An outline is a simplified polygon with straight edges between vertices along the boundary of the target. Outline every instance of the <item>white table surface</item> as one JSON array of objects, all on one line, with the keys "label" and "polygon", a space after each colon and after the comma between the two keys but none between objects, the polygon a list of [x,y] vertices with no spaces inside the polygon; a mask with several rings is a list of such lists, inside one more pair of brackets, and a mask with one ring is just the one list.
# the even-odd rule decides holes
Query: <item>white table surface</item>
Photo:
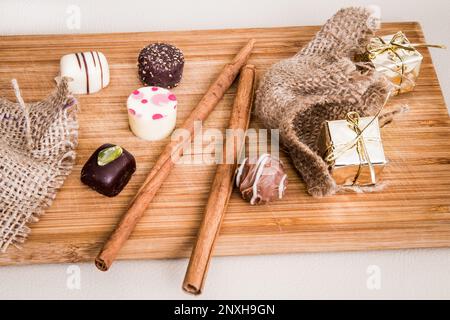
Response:
[{"label": "white table surface", "polygon": [[[180,0],[163,1],[131,0],[121,2],[102,0],[45,0],[37,1],[1,0],[0,5],[0,34],[36,34],[143,31],[313,25],[321,24],[339,8],[346,5],[378,3],[382,8],[384,21],[421,21],[428,42],[450,44],[450,24],[449,20],[450,4],[449,0],[415,0],[351,1],[237,0],[219,1],[197,0],[186,1]],[[372,299],[413,298],[433,299],[450,298],[450,249],[429,249],[373,252],[299,254],[270,256],[213,258],[205,290],[201,298],[210,299],[238,299],[242,298],[271,299]],[[99,298],[112,299],[193,299],[181,291],[181,284],[187,264],[187,259],[162,261],[137,261],[117,262],[108,273],[99,273],[92,264],[64,265],[47,265],[0,268],[0,299],[52,298],[61,299]],[[450,102],[449,51],[433,50],[433,58],[446,101]],[[67,28],[68,15],[65,11],[75,4],[81,11],[80,29]]]}]

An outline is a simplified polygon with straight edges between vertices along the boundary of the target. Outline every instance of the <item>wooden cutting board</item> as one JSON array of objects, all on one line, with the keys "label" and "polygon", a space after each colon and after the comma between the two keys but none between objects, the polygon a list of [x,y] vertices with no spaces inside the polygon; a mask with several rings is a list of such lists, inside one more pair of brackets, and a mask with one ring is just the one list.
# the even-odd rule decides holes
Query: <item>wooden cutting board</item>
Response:
[{"label": "wooden cutting board", "polygon": [[[58,74],[60,56],[68,53],[90,50],[101,50],[109,60],[112,75],[110,86],[98,94],[79,97],[81,105],[78,156],[74,169],[53,205],[37,224],[31,225],[32,233],[21,250],[11,247],[6,254],[0,254],[0,265],[92,261],[102,244],[111,232],[167,142],[145,142],[134,137],[128,129],[125,103],[129,94],[141,85],[137,79],[136,58],[141,48],[151,42],[162,41],[175,44],[183,50],[187,59],[183,83],[174,90],[179,100],[178,125],[184,120],[221,69],[250,38],[257,38],[257,44],[250,62],[257,66],[259,76],[274,62],[293,55],[313,37],[319,27],[291,27],[283,28],[114,34],[0,37],[0,94],[13,99],[9,80],[14,77],[18,79],[25,101],[42,100],[54,87],[53,78]],[[242,200],[237,192],[233,193],[215,253],[222,256],[307,252],[450,247],[450,121],[429,53],[425,48],[421,75],[416,91],[393,98],[390,104],[409,104],[410,112],[401,116],[382,132],[385,150],[390,162],[382,176],[387,185],[384,191],[371,194],[344,194],[322,199],[310,197],[288,158],[283,153],[282,158],[286,164],[290,182],[285,200],[262,207],[253,207]],[[215,169],[214,165],[178,165],[165,183],[120,254],[120,259],[174,258],[189,256],[203,213]],[[80,169],[95,148],[106,142],[122,145],[136,156],[138,167],[137,172],[123,193],[112,199],[101,196],[80,183]],[[234,85],[204,125],[204,128],[226,128],[235,92]],[[385,23],[381,34],[391,34],[403,29],[412,42],[424,42],[424,37],[419,23]]]}]

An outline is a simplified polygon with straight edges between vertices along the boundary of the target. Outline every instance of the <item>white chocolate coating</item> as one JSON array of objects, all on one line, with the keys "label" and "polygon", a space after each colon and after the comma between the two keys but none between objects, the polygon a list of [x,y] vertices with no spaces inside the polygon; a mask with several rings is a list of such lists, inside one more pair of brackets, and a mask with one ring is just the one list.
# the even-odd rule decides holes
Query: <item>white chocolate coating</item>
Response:
[{"label": "white chocolate coating", "polygon": [[176,124],[177,108],[177,101],[176,96],[166,89],[158,87],[143,87],[131,93],[127,101],[127,105],[130,127],[133,133],[139,138],[150,141],[156,141],[164,139],[170,135],[174,129]]},{"label": "white chocolate coating", "polygon": [[107,87],[110,81],[109,65],[106,58],[103,53],[96,51],[87,51],[89,52],[74,53],[63,56],[60,61],[60,77],[69,77],[73,79],[73,81],[69,81],[69,89],[74,94],[91,94],[99,91],[103,88]]}]

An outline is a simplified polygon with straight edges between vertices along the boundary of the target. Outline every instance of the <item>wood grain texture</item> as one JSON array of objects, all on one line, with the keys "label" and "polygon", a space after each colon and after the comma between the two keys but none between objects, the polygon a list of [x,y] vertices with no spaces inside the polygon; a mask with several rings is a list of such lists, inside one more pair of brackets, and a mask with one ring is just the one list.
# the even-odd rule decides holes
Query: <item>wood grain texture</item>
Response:
[{"label": "wood grain texture", "polygon": [[[10,81],[13,77],[18,79],[25,101],[42,100],[54,87],[53,79],[58,73],[60,56],[68,53],[89,50],[100,50],[107,56],[111,69],[111,85],[97,94],[79,97],[81,105],[78,156],[74,169],[53,205],[37,224],[31,225],[32,233],[22,249],[12,248],[5,254],[0,254],[0,265],[92,261],[120,218],[168,141],[146,142],[135,138],[129,130],[125,103],[129,93],[140,86],[137,76],[136,59],[141,48],[151,42],[161,41],[173,43],[184,51],[186,58],[185,74],[181,85],[174,90],[179,100],[178,125],[183,122],[223,67],[251,37],[257,40],[253,56],[249,62],[256,65],[259,76],[273,63],[294,54],[313,37],[319,27],[291,27],[287,28],[115,34],[0,37],[0,94],[13,99]],[[371,194],[345,194],[323,199],[315,199],[309,196],[287,157],[283,153],[290,181],[285,199],[264,207],[252,207],[242,200],[237,192],[233,192],[215,251],[216,255],[247,255],[281,253],[443,247],[450,247],[450,121],[428,49],[421,49],[424,59],[419,84],[414,92],[396,97],[389,104],[406,103],[411,110],[382,131],[384,147],[390,162],[382,176],[387,185],[384,191]],[[215,171],[215,165],[177,165],[153,201],[131,237],[119,254],[119,259],[175,258],[189,256],[201,221]],[[100,145],[107,142],[121,145],[133,153],[138,161],[137,172],[123,192],[113,199],[103,197],[81,184],[79,179],[82,166],[94,150]],[[225,129],[228,123],[236,88],[232,86],[203,127]],[[424,42],[424,38],[419,23],[385,23],[381,34],[391,34],[403,29],[412,42]],[[260,125],[253,120],[251,127]]]}]

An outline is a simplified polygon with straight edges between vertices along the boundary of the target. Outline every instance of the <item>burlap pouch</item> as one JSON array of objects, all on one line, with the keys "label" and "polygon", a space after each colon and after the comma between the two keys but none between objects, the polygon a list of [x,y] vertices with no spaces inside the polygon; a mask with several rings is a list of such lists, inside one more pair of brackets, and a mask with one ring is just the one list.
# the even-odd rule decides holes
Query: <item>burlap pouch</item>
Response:
[{"label": "burlap pouch", "polygon": [[345,119],[348,112],[355,111],[362,116],[375,115],[384,104],[392,88],[386,78],[367,65],[354,62],[353,57],[365,51],[368,42],[379,25],[379,18],[371,10],[364,8],[347,8],[341,10],[328,21],[309,44],[293,57],[282,61],[272,66],[260,82],[255,101],[255,113],[267,128],[280,129],[281,142],[290,154],[294,164],[305,182],[309,193],[315,196],[333,195],[339,188],[333,179],[326,164],[319,153],[318,141],[322,125],[327,120]]},{"label": "burlap pouch", "polygon": [[0,245],[0,251],[4,253],[10,244],[18,245],[25,240],[30,231],[26,224],[36,222],[45,209],[49,207],[54,199],[58,190],[72,169],[75,159],[75,150],[77,143],[78,127],[76,115],[77,107],[75,99],[69,94],[67,79],[63,79],[58,85],[56,91],[44,100],[36,103],[25,104],[20,94],[17,84],[13,79],[13,85],[18,103],[0,97]]}]

